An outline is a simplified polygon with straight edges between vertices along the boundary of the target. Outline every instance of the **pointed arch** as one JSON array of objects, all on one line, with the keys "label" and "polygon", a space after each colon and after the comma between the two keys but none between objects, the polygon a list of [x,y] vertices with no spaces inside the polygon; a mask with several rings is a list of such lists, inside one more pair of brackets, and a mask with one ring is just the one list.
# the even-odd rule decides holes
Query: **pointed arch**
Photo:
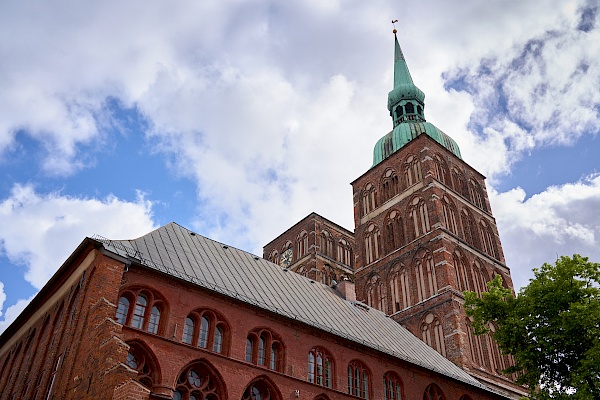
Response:
[{"label": "pointed arch", "polygon": [[432,313],[429,313],[422,319],[421,324],[421,337],[424,342],[441,354],[445,357],[446,355],[445,336],[443,330],[443,326],[440,319]]},{"label": "pointed arch", "polygon": [[477,235],[475,224],[473,217],[469,211],[465,209],[463,209],[460,214],[461,216],[461,222],[463,233],[463,238],[466,243],[478,249],[480,249],[479,241]]},{"label": "pointed arch", "polygon": [[343,264],[348,265],[346,266],[351,266],[352,254],[352,247],[346,239],[343,238],[339,240],[337,248],[338,250],[338,256],[337,260]]},{"label": "pointed arch", "polygon": [[471,278],[470,273],[470,269],[468,270],[466,266],[467,260],[458,248],[453,254],[453,260],[454,268],[456,279],[456,288],[462,292],[468,290],[470,291],[473,290]]},{"label": "pointed arch", "polygon": [[432,255],[429,251],[423,251],[421,257],[417,256],[414,261],[415,267],[417,298],[418,303],[436,294],[438,290],[436,273]]},{"label": "pointed arch", "polygon": [[390,199],[400,192],[400,188],[399,179],[394,169],[388,168],[384,173],[381,179],[381,185],[382,191],[381,195],[383,203]]},{"label": "pointed arch", "polygon": [[377,206],[377,193],[375,187],[372,183],[367,183],[362,191],[361,201],[362,203],[362,215],[364,216],[374,210]]},{"label": "pointed arch", "polygon": [[413,240],[421,236],[430,231],[430,225],[428,208],[425,200],[421,197],[415,196],[412,200],[408,207],[408,217],[410,228],[408,229],[411,234],[409,239]]},{"label": "pointed arch", "polygon": [[308,236],[307,232],[305,230],[301,231],[296,240],[297,240],[297,260],[299,259],[308,253],[308,247],[309,249],[308,240]]},{"label": "pointed arch", "polygon": [[379,275],[375,274],[370,276],[365,287],[366,301],[369,306],[379,309],[380,311],[387,312],[387,304],[385,296],[384,287],[381,279]]},{"label": "pointed arch", "polygon": [[468,193],[464,176],[462,172],[457,169],[459,168],[454,167],[451,174],[452,176],[452,188],[463,197],[468,197]]},{"label": "pointed arch", "polygon": [[413,185],[422,180],[422,174],[421,165],[420,161],[417,156],[410,154],[406,157],[404,164],[404,169],[403,190]]},{"label": "pointed arch", "polygon": [[396,372],[389,371],[384,374],[383,378],[384,392],[384,400],[399,400],[403,399],[403,386],[402,381]]},{"label": "pointed arch", "polygon": [[138,381],[143,385],[150,389],[152,389],[154,385],[161,382],[161,370],[158,360],[150,348],[141,340],[134,340],[126,342],[130,347],[125,362],[128,366],[138,372],[136,379]]},{"label": "pointed arch", "polygon": [[458,233],[457,216],[456,207],[453,201],[446,195],[444,195],[441,201],[442,203],[443,218],[444,226],[453,234],[458,236],[459,232]]},{"label": "pointed arch", "polygon": [[498,250],[495,235],[491,227],[483,217],[479,223],[479,230],[482,246],[482,251],[493,258],[498,259]]},{"label": "pointed arch", "polygon": [[358,360],[352,360],[348,366],[348,373],[347,392],[352,395],[361,398],[366,399],[370,398],[370,386],[371,374],[365,364]]},{"label": "pointed arch", "polygon": [[333,238],[331,234],[328,230],[325,230],[321,233],[320,238],[320,252],[325,255],[331,258],[334,258],[334,245]]},{"label": "pointed arch", "polygon": [[276,385],[269,377],[263,375],[253,379],[246,387],[242,396],[242,400],[282,400],[282,396],[280,391]]},{"label": "pointed arch", "polygon": [[431,383],[433,384],[428,385],[425,391],[423,396],[423,400],[446,400],[446,398],[443,392],[440,387],[435,384]]},{"label": "pointed arch", "polygon": [[445,161],[439,154],[434,154],[433,159],[434,163],[434,167],[433,172],[435,178],[446,186],[451,186],[451,179],[450,179],[448,167]]},{"label": "pointed arch", "polygon": [[223,400],[228,399],[227,390],[224,380],[215,367],[207,360],[203,359],[199,359],[187,364],[178,375],[177,380],[174,385],[176,389],[173,398],[175,400],[189,400],[193,395],[198,399]]},{"label": "pointed arch", "polygon": [[247,334],[246,347],[245,361],[283,373],[285,360],[285,346],[280,336],[268,328],[259,328],[254,329]]},{"label": "pointed arch", "polygon": [[394,267],[390,273],[388,280],[390,283],[390,291],[392,306],[392,312],[394,313],[404,309],[412,305],[410,293],[410,280],[408,272],[404,265],[401,264]]},{"label": "pointed arch", "polygon": [[394,209],[387,214],[384,224],[385,231],[384,244],[384,250],[386,254],[388,254],[396,250],[404,245],[405,243],[404,224],[403,223],[401,214],[398,210]]},{"label": "pointed arch", "polygon": [[380,258],[381,252],[381,240],[379,227],[373,223],[366,228],[365,235],[365,263],[369,264],[375,261]]},{"label": "pointed arch", "polygon": [[230,325],[224,316],[219,312],[213,309],[205,308],[192,310],[187,316],[184,323],[184,327],[182,335],[182,342],[191,345],[225,355],[229,354],[231,330]]},{"label": "pointed arch", "polygon": [[330,352],[319,346],[318,346],[311,349],[308,355],[308,382],[313,383],[330,388],[332,388],[335,374],[334,368],[336,367]]}]

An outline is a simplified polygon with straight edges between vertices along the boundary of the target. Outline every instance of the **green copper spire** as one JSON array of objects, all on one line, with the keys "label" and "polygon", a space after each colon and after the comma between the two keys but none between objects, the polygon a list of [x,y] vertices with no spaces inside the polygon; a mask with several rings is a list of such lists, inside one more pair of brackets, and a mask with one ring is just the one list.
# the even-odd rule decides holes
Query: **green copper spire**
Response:
[{"label": "green copper spire", "polygon": [[388,93],[388,109],[394,122],[394,126],[397,126],[400,122],[408,120],[425,121],[423,111],[425,94],[414,84],[395,32],[394,31],[395,43],[394,70],[394,89]]},{"label": "green copper spire", "polygon": [[377,165],[414,139],[423,134],[427,135],[436,141],[459,158],[461,158],[460,149],[453,139],[433,125],[425,120],[424,113],[424,102],[425,94],[414,84],[405,59],[401,49],[394,28],[395,44],[394,67],[394,89],[388,93],[388,108],[393,121],[393,130],[381,138],[375,145],[373,166]]}]

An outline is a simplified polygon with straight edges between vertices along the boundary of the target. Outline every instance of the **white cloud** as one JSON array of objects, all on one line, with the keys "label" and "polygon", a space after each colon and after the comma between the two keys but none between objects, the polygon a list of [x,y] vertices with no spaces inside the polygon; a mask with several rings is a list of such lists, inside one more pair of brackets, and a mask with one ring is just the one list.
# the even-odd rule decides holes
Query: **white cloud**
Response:
[{"label": "white cloud", "polygon": [[2,309],[3,311],[3,306],[4,302],[6,299],[6,295],[4,292],[4,283],[2,282],[0,282],[0,316],[4,315],[3,314]]},{"label": "white cloud", "polygon": [[[4,312],[5,313],[0,313],[0,317],[2,314],[4,318],[0,320],[0,334],[12,323],[38,293],[36,293],[27,299],[20,299],[14,304],[8,307]],[[0,312],[2,309],[1,304],[0,306]]]},{"label": "white cloud", "polygon": [[506,257],[507,264],[511,269],[516,288],[525,285],[532,276],[531,269],[540,267],[544,262],[553,263],[557,256],[579,254],[590,257],[592,261],[600,261],[600,187],[600,175],[596,174],[588,177],[579,182],[549,188],[543,192],[527,198],[524,189],[518,188],[502,193],[490,191],[490,199],[497,222]]},{"label": "white cloud", "polygon": [[65,196],[59,193],[37,194],[32,186],[15,185],[7,198],[0,200],[0,250],[12,263],[24,266],[26,280],[39,290],[85,237],[95,234],[116,239],[127,239],[141,236],[156,227],[152,220],[151,203],[140,194],[136,202],[127,202],[112,196],[102,199],[80,198]]}]

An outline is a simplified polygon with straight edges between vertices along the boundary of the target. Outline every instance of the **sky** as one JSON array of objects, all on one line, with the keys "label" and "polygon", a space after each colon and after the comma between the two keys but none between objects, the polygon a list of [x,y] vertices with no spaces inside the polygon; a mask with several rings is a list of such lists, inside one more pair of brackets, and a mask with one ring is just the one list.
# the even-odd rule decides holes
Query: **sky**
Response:
[{"label": "sky", "polygon": [[393,18],[413,80],[426,94],[425,118],[457,141],[465,161],[485,175],[492,208],[516,289],[525,285],[533,275],[532,268],[578,252],[600,262],[600,5],[595,0],[423,0],[416,2],[380,0],[303,0],[104,1],[100,2],[7,0],[0,3],[0,331],[5,329],[86,236],[98,235],[112,239],[133,239],[172,221],[211,238],[262,256],[262,246],[313,211],[353,231],[352,181],[371,167],[373,144],[393,127],[387,109],[387,94],[393,86]]}]

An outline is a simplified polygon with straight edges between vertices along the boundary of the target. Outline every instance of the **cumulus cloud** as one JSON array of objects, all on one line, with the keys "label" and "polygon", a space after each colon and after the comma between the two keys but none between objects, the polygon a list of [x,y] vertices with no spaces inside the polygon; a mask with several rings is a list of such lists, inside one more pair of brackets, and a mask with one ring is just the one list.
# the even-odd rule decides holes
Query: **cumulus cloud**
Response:
[{"label": "cumulus cloud", "polygon": [[[26,299],[20,299],[14,304],[10,306],[2,313],[0,315],[4,317],[0,320],[0,334],[10,325],[25,308],[31,301],[37,293]],[[2,310],[1,303],[0,305],[0,311]]]},{"label": "cumulus cloud", "polygon": [[136,202],[127,202],[110,195],[104,199],[80,198],[65,196],[58,193],[40,194],[30,185],[15,185],[8,197],[0,201],[0,252],[13,263],[24,267],[26,280],[39,290],[85,237],[95,234],[116,239],[123,238],[127,239],[141,236],[156,227],[152,219],[152,204],[140,194]]},{"label": "cumulus cloud", "polygon": [[[457,3],[426,0],[402,11],[385,1],[356,2],[350,6],[334,1],[182,2],[137,6],[110,0],[75,8],[69,1],[33,1],[0,3],[0,78],[4,85],[0,97],[0,155],[10,153],[26,135],[44,148],[39,168],[47,174],[70,175],[87,166],[85,155],[109,140],[107,98],[139,111],[149,126],[145,132],[173,172],[196,182],[198,207],[193,226],[204,234],[259,253],[261,245],[313,210],[351,229],[353,222],[350,182],[370,167],[373,143],[391,129],[385,98],[392,85],[392,40],[390,20],[401,16],[398,34],[416,84],[427,93],[426,118],[458,141],[465,160],[488,176],[492,185],[508,173],[514,161],[541,145],[571,143],[582,135],[598,131],[598,88],[600,67],[598,13],[589,2],[578,0],[545,0],[521,2],[467,0]],[[27,268],[27,278],[39,289],[58,260],[63,260],[85,234],[98,233],[111,237],[132,237],[152,229],[151,206],[143,198],[131,204],[112,197],[101,200],[36,193],[32,186],[17,185],[0,205],[1,216],[12,223],[0,227],[4,253]],[[551,238],[589,238],[584,221],[561,230],[558,207],[555,203],[531,203],[519,189],[495,196],[496,204],[507,203],[503,221],[510,221],[512,213],[531,213],[535,204],[548,219],[537,223],[556,232]],[[507,257],[519,249],[519,228],[506,223],[501,230]],[[115,230],[126,209],[139,220],[131,232]],[[57,233],[72,240],[57,244]],[[11,233],[6,226],[22,227]]]},{"label": "cumulus cloud", "polygon": [[553,263],[559,255],[571,255],[576,253],[588,256],[594,261],[600,260],[600,185],[600,174],[593,174],[578,182],[548,188],[543,192],[527,198],[524,190],[519,187],[503,193],[490,192],[490,198],[505,251],[507,263],[512,270],[513,280],[516,287],[526,285],[531,274],[531,269],[540,267],[544,262]]}]

